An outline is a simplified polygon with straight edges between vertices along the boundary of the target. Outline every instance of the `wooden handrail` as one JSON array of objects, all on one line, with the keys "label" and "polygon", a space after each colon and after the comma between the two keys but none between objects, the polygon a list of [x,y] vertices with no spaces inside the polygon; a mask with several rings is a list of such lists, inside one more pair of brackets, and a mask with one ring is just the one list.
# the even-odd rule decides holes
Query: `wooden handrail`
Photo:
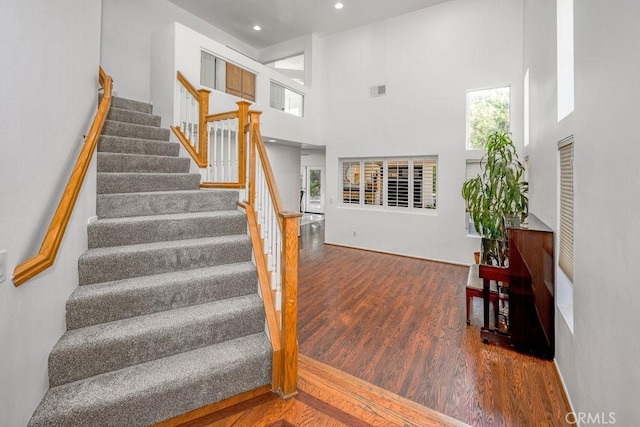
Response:
[{"label": "wooden handrail", "polygon": [[198,99],[199,97],[197,89],[192,85],[180,71],[177,71],[177,78],[180,83],[187,89],[194,98]]},{"label": "wooden handrail", "polygon": [[239,113],[236,109],[236,111],[230,111],[221,113],[211,114],[205,116],[205,121],[209,122],[214,121],[225,120],[237,118],[239,117]]},{"label": "wooden handrail", "polygon": [[187,138],[179,127],[175,126],[170,126],[170,128],[174,133],[185,149],[192,158],[196,163],[199,168],[203,168],[207,167],[207,158],[203,159],[194,149],[189,142]]},{"label": "wooden handrail", "polygon": [[104,94],[91,127],[62,196],[39,251],[35,256],[16,266],[13,273],[13,281],[15,286],[19,286],[51,266],[54,262],[86,174],[94,152],[111,104],[112,79],[99,67],[99,82],[104,90]]},{"label": "wooden handrail", "polygon": [[[276,183],[272,169],[260,131],[260,111],[250,111],[251,142],[249,154],[250,160],[248,198],[249,212],[254,212],[252,204],[255,200],[256,190],[256,162],[260,162],[277,222],[282,237],[281,296],[281,315],[279,327],[280,347],[278,354],[274,350],[273,369],[273,390],[278,390],[283,398],[288,398],[297,394],[298,351],[297,332],[298,245],[298,220],[301,214],[297,212],[288,212],[284,211],[283,205]],[[259,224],[253,231],[251,225],[252,239],[258,239],[257,243],[264,254],[263,242],[259,237]],[[264,276],[268,275],[267,267],[264,258],[256,254],[256,261],[258,268],[264,268]],[[263,290],[263,295],[271,295],[271,285]],[[270,298],[266,297],[265,304],[269,303]]]},{"label": "wooden handrail", "polygon": [[261,112],[250,111],[252,132],[251,131],[253,143],[254,143],[264,171],[267,178],[267,183],[274,207],[274,210],[279,213],[278,217],[278,221],[282,232],[285,232],[282,228],[282,216],[279,214],[285,212],[281,198],[275,184],[275,180],[270,162],[269,161],[263,139],[260,132],[259,119]]}]

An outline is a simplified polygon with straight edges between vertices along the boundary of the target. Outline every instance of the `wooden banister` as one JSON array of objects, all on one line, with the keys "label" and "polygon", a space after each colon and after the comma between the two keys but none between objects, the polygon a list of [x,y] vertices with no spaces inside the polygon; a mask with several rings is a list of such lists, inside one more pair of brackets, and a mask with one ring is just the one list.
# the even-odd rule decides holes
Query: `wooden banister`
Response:
[{"label": "wooden banister", "polygon": [[[216,147],[217,139],[211,141],[212,159],[208,158],[208,125],[212,126],[211,133],[216,139],[219,131],[223,135],[236,125],[223,122],[227,120],[237,120],[237,182],[227,182],[216,175],[214,182],[203,182],[200,187],[213,188],[247,188],[247,202],[238,203],[246,212],[249,232],[251,237],[257,271],[266,314],[267,326],[272,345],[273,355],[272,389],[285,398],[294,396],[297,392],[298,349],[297,336],[298,219],[302,214],[295,212],[285,212],[260,130],[260,111],[249,111],[250,103],[245,101],[237,102],[238,110],[212,114],[208,113],[208,90],[205,102],[202,91],[196,90],[179,71],[178,80],[199,104],[198,145],[188,139],[180,127],[172,126],[174,132],[201,169],[221,166],[221,176],[225,177],[225,165],[217,162],[216,156],[222,156]],[[246,132],[250,130],[250,139],[246,138]],[[247,160],[249,160],[249,169],[247,174]]]},{"label": "wooden banister", "polygon": [[[267,183],[273,202],[275,211],[279,213],[284,212],[283,204],[279,193],[275,185],[275,180],[271,166],[261,134],[259,125],[260,121],[259,119],[261,112],[255,111],[251,111],[249,112],[251,119],[252,135],[252,139],[255,138],[254,142],[257,153],[267,177]],[[282,226],[282,220],[279,216],[279,222]]]},{"label": "wooden banister", "polygon": [[99,81],[105,93],[98,108],[97,112],[68,182],[43,241],[39,251],[35,256],[16,266],[13,273],[14,286],[19,286],[51,266],[54,262],[75,204],[94,152],[111,104],[112,79],[99,67]]}]

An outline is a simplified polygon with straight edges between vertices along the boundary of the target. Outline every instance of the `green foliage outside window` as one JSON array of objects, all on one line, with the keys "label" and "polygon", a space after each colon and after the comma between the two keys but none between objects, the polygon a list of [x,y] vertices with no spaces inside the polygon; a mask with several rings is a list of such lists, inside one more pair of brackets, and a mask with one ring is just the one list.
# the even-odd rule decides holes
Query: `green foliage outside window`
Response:
[{"label": "green foliage outside window", "polygon": [[467,95],[468,121],[467,138],[467,149],[481,149],[485,147],[490,135],[497,133],[509,134],[510,110],[510,87],[499,88],[469,92]]}]

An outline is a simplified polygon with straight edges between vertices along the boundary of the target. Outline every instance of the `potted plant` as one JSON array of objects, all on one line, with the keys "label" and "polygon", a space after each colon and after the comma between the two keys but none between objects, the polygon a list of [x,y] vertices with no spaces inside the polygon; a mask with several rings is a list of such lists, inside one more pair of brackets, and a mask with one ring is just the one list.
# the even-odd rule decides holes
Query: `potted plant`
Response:
[{"label": "potted plant", "polygon": [[507,266],[507,226],[512,225],[518,225],[526,216],[528,212],[528,183],[523,181],[524,168],[518,157],[515,146],[508,133],[502,132],[495,132],[488,136],[486,147],[487,152],[481,161],[482,173],[475,177],[465,181],[462,187],[462,195],[465,200],[467,209],[476,229],[482,238],[482,250],[481,263],[499,266]]}]

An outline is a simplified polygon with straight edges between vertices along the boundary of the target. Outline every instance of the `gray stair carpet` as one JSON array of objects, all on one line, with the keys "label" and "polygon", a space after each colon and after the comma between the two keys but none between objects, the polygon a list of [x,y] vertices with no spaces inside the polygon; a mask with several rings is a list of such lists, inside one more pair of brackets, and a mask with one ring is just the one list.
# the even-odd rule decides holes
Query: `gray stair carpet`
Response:
[{"label": "gray stair carpet", "polygon": [[170,142],[168,130],[160,128],[160,118],[153,115],[150,104],[114,97],[98,146],[97,165],[97,214],[99,219],[88,226],[88,249],[78,260],[79,285],[66,304],[67,331],[53,348],[49,358],[50,388],[29,422],[29,426],[141,426],[150,425],[270,383],[272,364],[272,350],[265,329],[265,315],[262,301],[258,294],[257,273],[251,258],[252,251],[245,214],[237,209],[238,193],[234,191],[199,189],[200,174],[189,174],[190,159],[180,158],[178,144]]}]

